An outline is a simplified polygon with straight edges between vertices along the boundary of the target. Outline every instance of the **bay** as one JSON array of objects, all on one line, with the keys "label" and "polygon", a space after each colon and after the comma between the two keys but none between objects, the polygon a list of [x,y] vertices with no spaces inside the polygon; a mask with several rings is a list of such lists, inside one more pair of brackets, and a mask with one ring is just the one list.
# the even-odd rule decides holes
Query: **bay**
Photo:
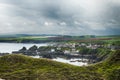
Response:
[{"label": "bay", "polygon": [[40,44],[32,43],[0,43],[0,53],[12,53],[12,51],[17,51],[21,49],[22,47],[26,47],[27,49],[33,46],[34,45],[39,46],[37,47],[43,46],[47,46],[49,44],[47,43],[38,43]]}]

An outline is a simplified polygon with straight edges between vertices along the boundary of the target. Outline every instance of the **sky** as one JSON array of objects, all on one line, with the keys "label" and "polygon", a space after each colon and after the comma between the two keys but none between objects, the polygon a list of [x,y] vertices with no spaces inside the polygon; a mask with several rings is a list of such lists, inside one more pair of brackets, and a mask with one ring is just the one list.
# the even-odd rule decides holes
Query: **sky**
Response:
[{"label": "sky", "polygon": [[70,35],[120,35],[120,0],[0,0],[0,34],[51,34]]}]

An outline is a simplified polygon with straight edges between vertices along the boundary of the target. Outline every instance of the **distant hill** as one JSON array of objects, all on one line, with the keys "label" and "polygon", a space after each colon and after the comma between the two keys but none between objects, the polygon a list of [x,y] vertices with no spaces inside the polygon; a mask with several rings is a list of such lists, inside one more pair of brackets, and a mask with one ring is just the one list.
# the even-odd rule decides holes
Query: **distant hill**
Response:
[{"label": "distant hill", "polygon": [[[0,38],[4,37],[2,38],[7,37],[22,37],[35,36],[60,36],[69,37],[73,37],[73,35],[66,35],[52,34],[4,34],[2,35],[1,33]],[[103,35],[99,36],[95,35],[78,35],[80,36],[76,35],[76,37],[74,34],[74,37],[86,38],[90,38],[101,37],[120,37],[120,35]]]},{"label": "distant hill", "polygon": [[[35,36],[61,36],[68,37],[72,37],[72,35],[64,35],[52,34],[7,34],[5,35],[0,35],[0,37],[22,37]],[[86,37],[90,38],[91,37],[95,37],[95,35],[80,35],[82,36],[78,36],[76,37],[81,37],[82,38]]]},{"label": "distant hill", "polygon": [[0,35],[0,38],[5,38],[5,37],[9,38],[14,37],[23,37],[36,36],[61,36],[59,35],[47,34],[11,34],[7,35],[8,34],[4,35]]},{"label": "distant hill", "polygon": [[67,64],[53,61],[48,59],[37,59],[21,55],[8,55],[1,57],[0,58],[0,78],[2,78],[6,80],[119,80],[120,78],[120,63],[119,65],[120,59],[120,50],[118,50],[110,54],[110,56],[104,61],[100,63],[94,64],[96,65],[86,66],[80,67]]}]

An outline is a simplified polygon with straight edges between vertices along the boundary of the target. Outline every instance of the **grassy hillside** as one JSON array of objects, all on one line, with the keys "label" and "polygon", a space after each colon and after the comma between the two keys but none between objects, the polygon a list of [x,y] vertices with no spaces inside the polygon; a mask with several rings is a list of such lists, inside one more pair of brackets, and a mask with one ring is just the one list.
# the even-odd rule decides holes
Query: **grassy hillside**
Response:
[{"label": "grassy hillside", "polygon": [[93,65],[97,72],[102,74],[106,80],[120,80],[120,50],[116,50],[118,51],[115,51],[111,53],[110,54],[108,58],[104,61],[95,65]]},{"label": "grassy hillside", "polygon": [[85,67],[80,67],[71,65],[58,62],[53,61],[46,59],[36,59],[29,57],[21,55],[8,55],[1,57],[0,58],[0,78],[2,78],[6,80],[119,80],[120,76],[120,55],[120,50],[119,50],[110,54],[110,57],[106,60],[100,63],[97,63],[97,64]]}]

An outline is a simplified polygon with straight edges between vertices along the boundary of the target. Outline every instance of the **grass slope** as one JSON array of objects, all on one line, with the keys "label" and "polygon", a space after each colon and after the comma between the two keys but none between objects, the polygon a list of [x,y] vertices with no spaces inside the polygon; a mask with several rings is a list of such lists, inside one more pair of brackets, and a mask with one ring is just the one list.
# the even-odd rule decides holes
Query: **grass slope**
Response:
[{"label": "grass slope", "polygon": [[107,60],[97,64],[85,67],[80,67],[71,65],[58,62],[53,61],[46,59],[36,59],[29,57],[21,55],[8,55],[1,57],[0,58],[0,78],[2,78],[6,80],[119,80],[120,76],[120,63],[119,65],[120,59],[120,50],[117,51],[111,54],[111,55]]}]

